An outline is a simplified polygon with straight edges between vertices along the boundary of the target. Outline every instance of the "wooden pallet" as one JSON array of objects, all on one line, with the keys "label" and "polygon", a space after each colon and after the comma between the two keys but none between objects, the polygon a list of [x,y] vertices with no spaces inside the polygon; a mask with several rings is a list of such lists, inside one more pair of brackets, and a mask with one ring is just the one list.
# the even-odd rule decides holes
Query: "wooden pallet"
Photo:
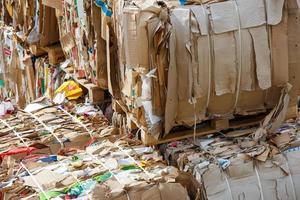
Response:
[{"label": "wooden pallet", "polygon": [[[197,129],[195,135],[193,128],[177,131],[172,132],[165,137],[160,139],[157,139],[150,134],[140,129],[142,142],[147,146],[152,146],[185,139],[190,138],[208,135],[216,133],[222,131],[230,129],[237,129],[245,127],[252,127],[251,129],[248,129],[253,131],[253,127],[257,126],[261,123],[268,113],[261,114],[250,116],[245,116],[239,117],[232,119],[217,119],[209,120],[198,125],[197,124]],[[290,119],[294,119],[298,117],[298,106],[292,102],[287,111],[286,116],[286,120]],[[114,111],[121,113],[126,113],[125,105],[122,105],[122,102],[113,99],[112,104]],[[136,122],[134,117],[130,117],[130,112],[129,114],[130,120],[127,119],[127,128],[132,131],[138,128],[139,124]]]},{"label": "wooden pallet", "polygon": [[193,128],[187,130],[172,132],[165,137],[159,140],[155,138],[150,134],[143,131],[141,133],[141,139],[144,144],[148,146],[152,146],[185,139],[190,138],[208,135],[216,133],[222,131],[230,129],[235,129],[252,126],[258,126],[262,120],[263,120],[266,115],[262,114],[260,115],[245,117],[243,117],[239,119],[231,119],[233,120],[226,119],[220,119],[208,120],[207,122],[203,122],[197,129],[195,135]]},{"label": "wooden pallet", "polygon": [[79,84],[88,91],[88,93],[89,101],[93,104],[98,104],[103,102],[105,98],[104,95],[104,90],[102,89],[98,86],[85,79],[79,78],[78,78],[74,72],[74,68],[72,67],[68,67],[66,68],[62,68],[63,71],[70,76],[73,80]]}]

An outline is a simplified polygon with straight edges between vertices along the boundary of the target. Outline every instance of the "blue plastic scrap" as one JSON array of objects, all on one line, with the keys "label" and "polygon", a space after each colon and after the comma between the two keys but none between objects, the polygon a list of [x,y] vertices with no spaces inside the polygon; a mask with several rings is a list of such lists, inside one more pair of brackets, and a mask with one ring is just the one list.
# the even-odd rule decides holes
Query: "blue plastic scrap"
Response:
[{"label": "blue plastic scrap", "polygon": [[108,7],[106,3],[101,0],[95,0],[95,4],[102,9],[102,11],[106,16],[110,17],[112,16],[112,12]]},{"label": "blue plastic scrap", "polygon": [[44,158],[41,158],[40,161],[48,163],[55,162],[58,160],[57,156],[56,155],[52,155]]},{"label": "blue plastic scrap", "polygon": [[180,4],[181,5],[185,5],[187,1],[188,0],[179,0]]}]

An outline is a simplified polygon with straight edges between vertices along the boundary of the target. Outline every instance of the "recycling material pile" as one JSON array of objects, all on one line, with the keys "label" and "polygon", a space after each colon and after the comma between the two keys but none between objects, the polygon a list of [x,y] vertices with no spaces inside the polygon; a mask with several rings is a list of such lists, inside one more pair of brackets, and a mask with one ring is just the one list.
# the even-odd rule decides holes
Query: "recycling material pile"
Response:
[{"label": "recycling material pile", "polygon": [[298,189],[300,185],[299,179],[300,175],[299,167],[300,161],[300,131],[299,121],[292,120],[283,124],[274,134],[264,135],[263,139],[257,140],[257,135],[252,133],[257,129],[244,129],[228,132],[221,135],[213,135],[203,138],[198,138],[194,141],[190,140],[169,143],[160,147],[170,165],[176,166],[183,171],[192,173],[199,183],[201,183],[201,199],[237,199],[241,198],[246,199],[299,199],[300,193]]},{"label": "recycling material pile", "polygon": [[[106,46],[106,42],[105,40],[106,36],[102,26],[105,22],[105,17],[102,13],[98,4],[92,0],[77,1],[59,1],[59,5],[56,10],[59,29],[61,46],[65,54],[70,61],[70,65],[72,66],[74,76],[87,79],[94,83],[103,89],[107,89],[107,79]],[[54,6],[54,2],[48,1],[50,2],[45,5]]]},{"label": "recycling material pile", "polygon": [[293,44],[298,43],[299,27],[294,24],[299,14],[297,2],[292,0],[275,1],[271,0],[232,1],[210,2],[203,4],[197,1],[179,1],[184,4],[180,6],[178,1],[152,1],[135,0],[116,2],[113,7],[113,25],[110,31],[116,35],[116,39],[111,39],[112,46],[118,46],[118,54],[114,58],[119,60],[119,65],[111,67],[110,71],[115,74],[111,82],[113,96],[126,112],[130,120],[134,122],[142,129],[158,138],[166,135],[175,127],[181,125],[190,126],[208,119],[221,118],[230,118],[234,115],[250,115],[265,112],[277,104],[281,88],[288,82],[293,86],[291,94],[291,104],[295,104],[298,88],[296,66],[300,64],[295,52],[298,52]]},{"label": "recycling material pile", "polygon": [[[84,149],[84,147],[91,140],[91,136],[95,135],[95,137],[118,134],[113,128],[109,126],[109,123],[101,111],[90,105],[78,104],[73,104],[69,103],[63,106],[54,106],[45,99],[35,102],[37,103],[30,104],[23,110],[18,110],[15,114],[3,119],[0,119],[0,158],[10,155],[27,154],[35,151],[53,153],[55,154],[59,152],[62,147]],[[71,112],[75,117],[71,116]]]},{"label": "recycling material pile", "polygon": [[140,141],[132,139],[128,136],[119,134],[119,130],[110,126],[101,111],[90,105],[76,105],[68,104],[57,107],[50,104],[45,98],[27,106],[25,110],[21,110],[1,120],[1,141],[0,156],[1,160],[0,189],[1,199],[96,199],[155,199],[159,200],[176,199],[188,199],[186,187],[188,183],[187,178],[182,179],[180,184],[176,179],[181,175],[175,167],[167,167],[160,154],[152,148],[142,146]]},{"label": "recycling material pile", "polygon": [[153,149],[142,147],[135,147],[124,139],[114,143],[107,141],[92,144],[84,151],[74,149],[67,152],[63,155],[53,155],[49,156],[41,154],[34,154],[25,158],[21,164],[9,157],[3,160],[1,170],[2,174],[1,179],[1,189],[4,193],[4,199],[39,199],[43,200],[50,199],[150,199],[160,200],[175,199],[181,200],[189,197],[184,187],[175,180],[178,175],[177,169],[173,167],[167,167],[163,164],[162,159]]},{"label": "recycling material pile", "polygon": [[[70,84],[69,80],[75,80],[77,87],[83,87],[81,91],[72,91],[69,98],[66,93],[64,98],[60,96],[57,100],[59,104],[67,98],[71,100],[86,96],[89,88],[99,88],[98,91],[107,89],[106,43],[101,33],[101,9],[92,1],[47,1],[25,0],[23,1],[1,1],[1,17],[2,21],[0,35],[1,44],[0,67],[0,80],[1,100],[9,98],[15,102],[11,102],[21,108],[24,108],[27,104],[40,97],[45,96],[51,99],[55,98],[58,92],[56,91],[63,83]],[[76,81],[80,79],[84,79],[83,84],[91,84],[86,88]],[[100,103],[98,101],[90,103]]]},{"label": "recycling material pile", "polygon": [[[128,200],[197,200],[244,199],[249,200],[300,199],[300,133],[300,120],[290,120],[283,123],[290,107],[295,106],[300,85],[300,60],[298,48],[300,44],[300,11],[297,0],[240,0],[230,1],[208,0],[203,1],[193,0],[117,0],[2,0],[0,4],[1,27],[0,32],[0,200],[97,199]],[[256,115],[260,113],[266,115],[259,125],[226,130],[207,136],[168,143],[155,147],[145,147],[138,138],[140,133],[151,134],[157,141],[179,127],[185,129],[194,126],[195,130],[203,121],[217,119],[232,119],[238,116]],[[114,100],[103,102],[106,89]],[[136,127],[137,132],[129,132]]]},{"label": "recycling material pile", "polygon": [[55,89],[59,87],[63,80],[63,75],[56,65],[64,58],[63,52],[53,57],[53,51],[57,51],[59,39],[58,28],[55,14],[55,10],[45,6],[39,1],[25,0],[23,1],[1,1],[1,19],[2,19],[0,35],[1,41],[1,55],[0,80],[1,98],[10,98],[15,100],[14,104],[18,105],[20,108],[24,108],[30,102],[46,94],[46,95],[53,98]]}]

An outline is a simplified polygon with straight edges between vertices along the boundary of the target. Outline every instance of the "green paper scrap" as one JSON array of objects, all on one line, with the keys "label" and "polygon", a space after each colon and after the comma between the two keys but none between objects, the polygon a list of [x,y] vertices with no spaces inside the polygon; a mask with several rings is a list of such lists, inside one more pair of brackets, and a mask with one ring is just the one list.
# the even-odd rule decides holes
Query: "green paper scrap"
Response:
[{"label": "green paper scrap", "polygon": [[79,157],[75,155],[75,156],[72,157],[72,162],[75,162],[81,159]]},{"label": "green paper scrap", "polygon": [[121,167],[121,170],[127,171],[128,170],[134,170],[139,169],[140,171],[141,168],[135,165],[125,165]]},{"label": "green paper scrap", "polygon": [[83,193],[84,189],[81,185],[82,184],[77,183],[77,184],[73,186],[73,187],[69,189],[68,194],[72,196],[78,196]]},{"label": "green paper scrap", "polygon": [[110,179],[113,175],[111,172],[107,172],[103,174],[95,177],[94,180],[95,180],[99,183],[102,183]]},{"label": "green paper scrap", "polygon": [[41,136],[45,136],[50,134],[50,132],[46,130],[44,130],[40,132],[39,135]]},{"label": "green paper scrap", "polygon": [[47,200],[53,198],[55,198],[63,194],[67,194],[65,192],[61,191],[49,191],[45,193],[47,194],[45,195],[44,193],[40,193],[39,195],[39,199],[42,200]]},{"label": "green paper scrap", "polygon": [[67,192],[68,195],[77,197],[86,192],[87,191],[88,191],[95,187],[96,183],[94,180],[90,179],[87,180],[79,183],[78,183],[72,186]]},{"label": "green paper scrap", "polygon": [[44,79],[41,79],[41,92],[43,96],[45,93],[45,83]]},{"label": "green paper scrap", "polygon": [[3,79],[2,81],[0,78],[0,88],[4,88],[5,84]]}]

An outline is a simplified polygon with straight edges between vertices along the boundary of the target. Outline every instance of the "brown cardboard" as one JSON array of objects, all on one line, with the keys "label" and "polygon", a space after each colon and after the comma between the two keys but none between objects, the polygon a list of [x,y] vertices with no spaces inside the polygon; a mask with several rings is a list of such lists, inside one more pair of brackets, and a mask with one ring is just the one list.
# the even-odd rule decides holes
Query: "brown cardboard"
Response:
[{"label": "brown cardboard", "polygon": [[96,67],[96,76],[97,82],[100,87],[105,89],[108,88],[108,78],[106,60],[106,55],[105,57],[106,51],[106,44],[105,40],[102,39],[101,34],[101,25],[99,22],[102,16],[101,15],[100,8],[99,8],[94,4],[92,4],[92,23],[94,28],[96,43],[96,53],[95,57],[96,63],[95,69]]},{"label": "brown cardboard", "polygon": [[54,8],[60,10],[62,10],[62,1],[60,0],[42,0],[43,5],[50,6],[48,7]]},{"label": "brown cardboard", "polygon": [[[208,170],[204,173],[202,183],[204,183],[207,199],[238,199],[241,195],[245,199],[259,199],[261,198],[269,200],[278,198],[289,199],[297,199],[300,193],[294,188],[297,188],[299,183],[298,179],[299,175],[299,170],[295,170],[299,162],[299,152],[291,152],[287,154],[286,160],[282,154],[277,155],[273,158],[273,162],[270,160],[263,162],[248,161],[240,159],[232,160],[231,164],[225,172],[216,165],[211,165]],[[286,169],[288,173],[285,173],[280,166],[284,167],[288,166]],[[275,163],[279,163],[276,166]]]},{"label": "brown cardboard", "polygon": [[284,12],[283,18],[280,24],[271,27],[271,33],[272,55],[273,63],[272,61],[273,67],[273,75],[272,79],[273,85],[282,85],[287,82],[289,81],[289,69],[288,65],[289,63],[288,56],[289,58],[288,41],[288,14],[287,10],[282,11]]},{"label": "brown cardboard", "polygon": [[[148,72],[145,66],[149,65],[150,69],[156,70],[152,79],[151,99],[154,113],[164,116],[165,133],[167,133],[176,125],[187,125],[191,126],[204,120],[219,117],[226,118],[231,117],[235,114],[250,115],[264,112],[277,104],[282,86],[288,82],[287,74],[292,65],[287,66],[287,41],[288,29],[293,29],[287,25],[288,21],[285,9],[283,13],[279,12],[283,7],[282,1],[276,3],[272,1],[268,2],[268,15],[267,23],[263,2],[259,0],[253,2],[241,1],[237,3],[240,13],[232,14],[237,11],[233,2],[213,3],[208,7],[197,5],[170,8],[170,12],[166,14],[163,9],[152,2],[147,3],[136,1],[136,6],[130,3],[116,10],[122,20],[116,22],[116,29],[121,32],[118,39],[121,51],[119,55],[122,62],[118,70],[121,71],[122,81],[127,79],[126,71],[133,68],[140,77]],[[163,37],[161,33],[168,33],[168,25],[163,25],[165,17],[169,17],[171,29],[171,34],[169,38]],[[128,106],[140,103],[140,99],[126,99],[131,97],[127,91],[127,95],[124,99]],[[163,50],[157,48],[163,39],[168,41],[168,54]],[[160,25],[155,20],[159,12]],[[123,89],[130,86],[125,80]],[[211,11],[212,16],[206,16]],[[257,15],[251,15],[253,10]],[[289,79],[293,77],[290,72]],[[135,47],[138,51],[132,51]]]},{"label": "brown cardboard", "polygon": [[57,21],[55,10],[55,9],[41,4],[40,7],[40,42],[39,42],[41,46],[46,46],[59,42],[59,35]]},{"label": "brown cardboard", "polygon": [[36,99],[35,90],[35,80],[33,64],[31,58],[28,58],[24,61],[26,74],[27,79],[29,92],[31,100],[32,101]]}]

